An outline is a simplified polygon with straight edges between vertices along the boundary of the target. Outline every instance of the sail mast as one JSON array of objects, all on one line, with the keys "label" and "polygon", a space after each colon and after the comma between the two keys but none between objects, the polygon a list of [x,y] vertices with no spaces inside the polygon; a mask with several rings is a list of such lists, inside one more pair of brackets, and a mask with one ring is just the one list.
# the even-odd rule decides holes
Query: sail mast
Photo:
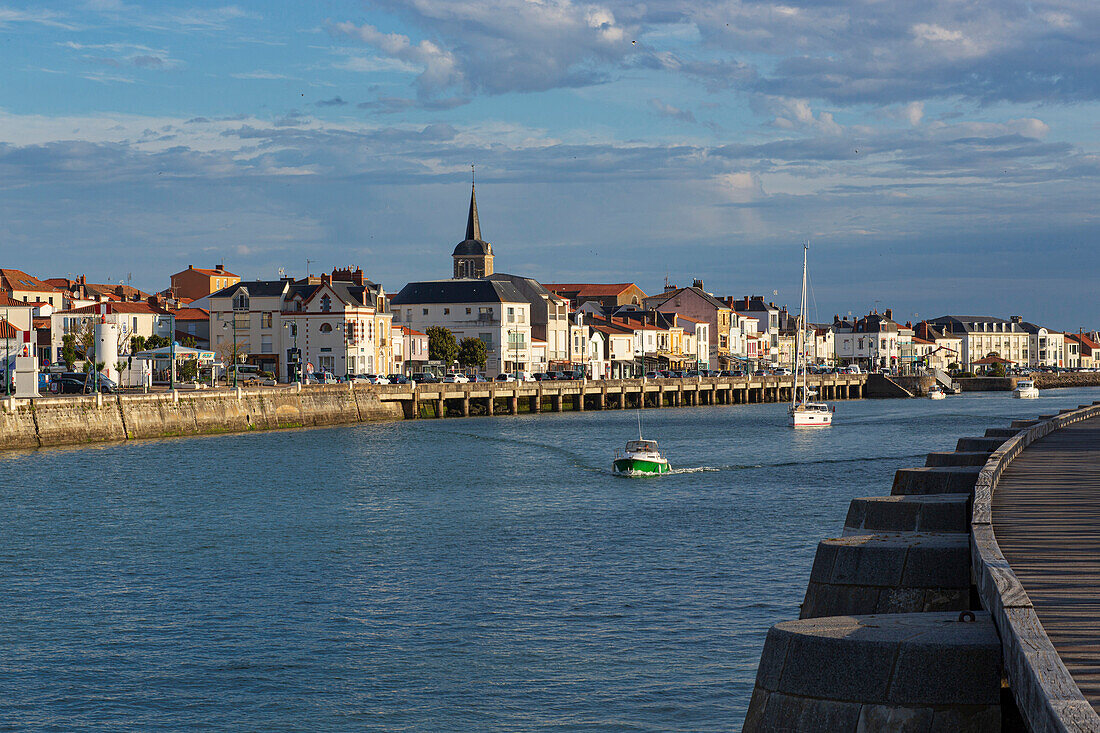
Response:
[{"label": "sail mast", "polygon": [[[804,351],[805,347],[805,321],[807,286],[807,267],[808,243],[804,242],[804,257],[799,317],[797,323],[798,332],[796,338],[796,352],[795,393],[797,393],[800,378],[799,367],[801,367],[801,381],[803,402],[807,401],[806,367]],[[796,394],[792,396],[792,400],[796,399]]]}]

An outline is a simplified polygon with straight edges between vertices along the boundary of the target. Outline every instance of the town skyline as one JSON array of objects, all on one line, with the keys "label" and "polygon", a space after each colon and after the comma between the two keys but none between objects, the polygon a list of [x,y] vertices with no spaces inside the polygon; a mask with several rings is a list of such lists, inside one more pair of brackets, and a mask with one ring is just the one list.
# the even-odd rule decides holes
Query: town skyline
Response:
[{"label": "town skyline", "polygon": [[888,307],[905,320],[951,314],[1020,314],[1067,331],[1097,327],[1097,309],[1081,276],[1096,267],[1097,128],[1094,123],[1096,10],[1084,2],[1034,3],[1028,6],[877,3],[758,5],[586,2],[333,2],[317,6],[95,0],[85,3],[13,3],[0,8],[1,57],[13,73],[0,112],[0,168],[5,172],[0,208],[5,261],[44,277],[83,273],[98,281],[126,279],[146,290],[160,290],[162,273],[220,262],[249,279],[304,272],[308,258],[320,269],[355,263],[394,293],[406,282],[449,275],[442,260],[462,234],[471,163],[476,165],[485,236],[500,252],[498,269],[551,282],[637,282],[647,293],[700,278],[713,293],[764,295],[790,307],[798,301],[800,241],[809,240],[816,321]]}]

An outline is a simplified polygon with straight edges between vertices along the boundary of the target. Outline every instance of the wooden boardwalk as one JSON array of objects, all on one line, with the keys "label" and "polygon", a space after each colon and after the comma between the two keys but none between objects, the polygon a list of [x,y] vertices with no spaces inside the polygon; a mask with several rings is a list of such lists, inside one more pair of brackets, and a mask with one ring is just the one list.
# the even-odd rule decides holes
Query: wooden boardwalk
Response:
[{"label": "wooden boardwalk", "polygon": [[1004,470],[993,497],[992,523],[1000,548],[1033,603],[1034,609],[1049,638],[1090,705],[1100,713],[1100,418],[1093,418],[1059,429],[1029,446]]}]

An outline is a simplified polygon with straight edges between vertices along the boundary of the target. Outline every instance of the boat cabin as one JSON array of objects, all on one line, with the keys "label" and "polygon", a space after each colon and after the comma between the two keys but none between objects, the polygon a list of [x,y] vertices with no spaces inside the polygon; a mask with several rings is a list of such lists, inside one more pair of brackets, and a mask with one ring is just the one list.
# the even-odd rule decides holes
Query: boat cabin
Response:
[{"label": "boat cabin", "polygon": [[633,440],[627,442],[625,449],[627,453],[658,453],[658,446],[656,441],[646,440]]}]

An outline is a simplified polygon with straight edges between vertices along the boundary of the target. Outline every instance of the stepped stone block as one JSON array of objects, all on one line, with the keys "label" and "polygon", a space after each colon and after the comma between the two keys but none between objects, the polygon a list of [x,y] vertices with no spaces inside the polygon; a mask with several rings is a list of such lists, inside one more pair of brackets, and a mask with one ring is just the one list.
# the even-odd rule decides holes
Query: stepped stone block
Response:
[{"label": "stepped stone block", "polygon": [[999,733],[1001,727],[1000,694],[1002,664],[999,640],[988,613],[976,612],[974,621],[961,621],[957,613],[923,613],[833,617],[784,622],[769,629],[743,730],[747,733],[798,731],[805,733],[852,733],[960,731]]},{"label": "stepped stone block", "polygon": [[982,468],[981,465],[967,466],[922,467],[901,469],[896,472],[892,490],[892,495],[971,493]]},{"label": "stepped stone block", "polygon": [[901,613],[960,610],[969,609],[970,569],[969,536],[964,533],[931,533],[902,532],[889,534],[867,534],[828,539],[819,543],[801,612],[800,618],[878,613]]},{"label": "stepped stone block", "polygon": [[998,437],[1007,439],[1015,436],[1019,431],[1018,429],[1008,428],[990,428],[985,431],[985,437]]},{"label": "stepped stone block", "polygon": [[1020,420],[1015,420],[1011,422],[1011,427],[1020,429],[1027,428],[1031,427],[1038,424],[1039,420],[1029,419],[1024,419]]},{"label": "stepped stone block", "polygon": [[883,532],[968,532],[970,519],[970,497],[966,494],[940,494],[857,498],[852,500],[844,527],[844,535],[865,534]]},{"label": "stepped stone block", "polygon": [[961,451],[994,451],[1002,445],[1007,439],[1003,437],[966,437],[958,439],[956,450]]},{"label": "stepped stone block", "polygon": [[964,452],[953,451],[949,452],[933,452],[928,454],[925,465],[929,467],[948,466],[982,466],[987,462],[991,453],[983,451],[970,451]]}]

